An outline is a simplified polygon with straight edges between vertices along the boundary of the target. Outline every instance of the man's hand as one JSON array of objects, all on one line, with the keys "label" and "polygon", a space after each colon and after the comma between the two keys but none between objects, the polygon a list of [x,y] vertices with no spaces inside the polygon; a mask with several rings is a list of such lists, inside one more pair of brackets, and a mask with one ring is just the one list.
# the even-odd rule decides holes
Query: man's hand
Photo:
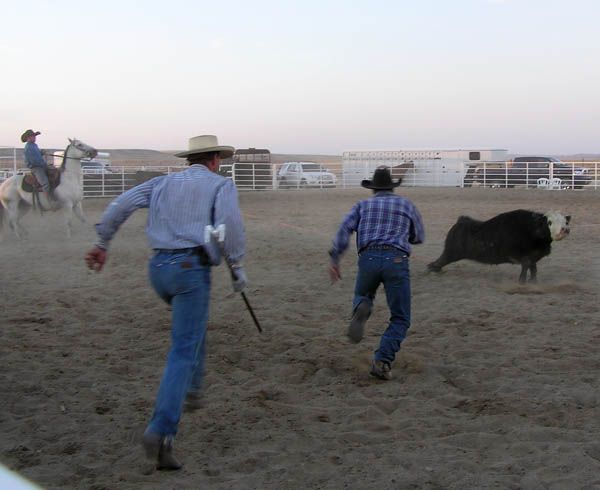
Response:
[{"label": "man's hand", "polygon": [[341,271],[339,265],[334,264],[330,264],[328,271],[330,276],[331,284],[333,284],[339,280],[341,279]]},{"label": "man's hand", "polygon": [[232,271],[232,284],[234,292],[242,292],[245,288],[247,284],[247,277],[244,268],[241,266],[233,266]]},{"label": "man's hand", "polygon": [[107,259],[107,251],[104,249],[96,246],[88,252],[85,257],[85,261],[89,269],[99,272],[101,271]]}]

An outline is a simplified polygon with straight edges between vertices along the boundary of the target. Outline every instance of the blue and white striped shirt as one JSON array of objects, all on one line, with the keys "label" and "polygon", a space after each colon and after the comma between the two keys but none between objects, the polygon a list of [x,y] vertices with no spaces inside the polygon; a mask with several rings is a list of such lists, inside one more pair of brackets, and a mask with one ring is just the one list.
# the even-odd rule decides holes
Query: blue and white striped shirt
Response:
[{"label": "blue and white striped shirt", "polygon": [[371,198],[358,202],[345,217],[334,239],[330,253],[332,261],[337,264],[348,246],[350,236],[353,232],[357,231],[357,248],[359,252],[369,246],[376,245],[385,245],[395,247],[409,255],[411,251],[411,244],[418,244],[423,242],[425,238],[424,229],[421,217],[415,205],[409,200],[392,192],[378,192]]},{"label": "blue and white striped shirt", "polygon": [[209,255],[214,265],[220,264],[221,257],[218,246],[213,240],[209,243],[205,243],[204,238],[205,226],[210,225],[216,227],[225,223],[225,251],[232,262],[240,262],[245,252],[244,227],[238,201],[237,189],[231,180],[212,172],[203,165],[191,165],[188,170],[157,177],[137,186],[122,194],[108,206],[96,228],[99,239],[98,246],[106,248],[122,223],[138,208],[149,208],[146,230],[151,249],[179,249],[203,246]]}]

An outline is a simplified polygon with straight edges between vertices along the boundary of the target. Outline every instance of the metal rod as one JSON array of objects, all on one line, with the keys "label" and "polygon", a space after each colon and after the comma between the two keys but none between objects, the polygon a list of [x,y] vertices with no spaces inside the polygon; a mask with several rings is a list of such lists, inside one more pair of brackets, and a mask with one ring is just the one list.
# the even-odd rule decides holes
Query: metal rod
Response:
[{"label": "metal rod", "polygon": [[[232,265],[229,258],[226,254],[224,245],[225,225],[221,225],[219,228],[214,228],[210,225],[207,225],[205,232],[205,238],[208,242],[208,238],[212,239],[216,239],[219,248],[222,256],[228,267],[232,278],[235,280],[237,279]],[[246,296],[242,290],[240,293],[259,333],[262,333],[262,328]]]},{"label": "metal rod", "polygon": [[[242,290],[240,293],[249,312],[253,320],[255,325],[260,333],[262,333],[262,328],[244,292]],[[226,254],[223,242],[219,241],[218,240],[218,244],[222,255],[229,269],[231,275],[234,280],[237,279],[231,263],[230,263],[229,259]]]},{"label": "metal rod", "polygon": [[255,325],[260,333],[262,333],[262,329],[260,324],[248,300],[244,292],[242,290],[241,295],[251,316],[253,320]]}]

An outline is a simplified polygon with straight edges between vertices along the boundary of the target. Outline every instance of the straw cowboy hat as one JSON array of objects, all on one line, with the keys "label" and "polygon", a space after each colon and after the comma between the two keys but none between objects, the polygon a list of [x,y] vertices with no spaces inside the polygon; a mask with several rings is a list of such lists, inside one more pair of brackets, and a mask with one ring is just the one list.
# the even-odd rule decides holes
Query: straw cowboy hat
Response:
[{"label": "straw cowboy hat", "polygon": [[36,136],[41,134],[42,133],[38,131],[34,131],[31,129],[27,129],[21,136],[21,140],[23,143],[26,142],[27,138],[31,136]]},{"label": "straw cowboy hat", "polygon": [[184,158],[192,155],[210,152],[219,152],[221,158],[228,158],[232,156],[235,150],[234,147],[228,146],[219,146],[217,137],[213,135],[203,135],[189,138],[188,151],[180,152],[175,154],[176,157]]},{"label": "straw cowboy hat", "polygon": [[365,179],[361,183],[362,186],[369,189],[378,190],[390,190],[396,187],[400,186],[402,179],[400,179],[396,182],[393,182],[389,168],[385,166],[382,166],[377,168],[374,172],[372,180]]}]

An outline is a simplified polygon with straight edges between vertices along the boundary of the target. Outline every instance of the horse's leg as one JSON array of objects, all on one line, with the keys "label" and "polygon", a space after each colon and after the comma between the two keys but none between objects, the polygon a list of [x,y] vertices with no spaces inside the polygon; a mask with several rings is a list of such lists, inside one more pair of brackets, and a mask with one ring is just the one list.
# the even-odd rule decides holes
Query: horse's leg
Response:
[{"label": "horse's leg", "polygon": [[26,228],[21,224],[21,220],[29,211],[31,207],[26,203],[20,199],[17,206],[16,221],[16,225],[20,233],[23,238],[27,238],[29,234]]},{"label": "horse's leg", "polygon": [[7,210],[9,226],[13,231],[19,240],[22,238],[21,234],[19,233],[20,229],[19,220],[19,200],[12,200],[7,203]]},{"label": "horse's leg", "polygon": [[82,223],[86,223],[87,221],[84,213],[82,207],[82,201],[79,201],[73,205],[73,210],[75,214]]},{"label": "horse's leg", "polygon": [[63,214],[66,227],[66,232],[67,238],[71,238],[73,209],[73,205],[70,203],[65,203],[63,210]]},{"label": "horse's leg", "polygon": [[4,227],[5,214],[7,219],[8,218],[7,213],[7,209],[4,203],[4,201],[0,201],[0,242],[3,241],[5,234],[4,232],[5,226]]}]

